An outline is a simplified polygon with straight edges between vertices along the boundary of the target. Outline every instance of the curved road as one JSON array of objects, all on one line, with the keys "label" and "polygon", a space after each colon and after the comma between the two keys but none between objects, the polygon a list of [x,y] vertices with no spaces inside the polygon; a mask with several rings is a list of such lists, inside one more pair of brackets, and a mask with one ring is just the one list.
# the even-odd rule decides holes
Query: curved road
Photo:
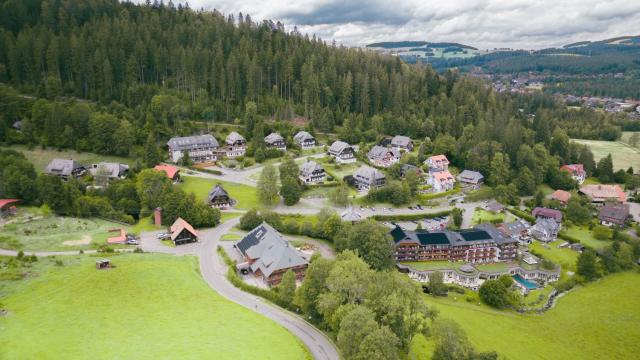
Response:
[{"label": "curved road", "polygon": [[[200,270],[203,278],[210,287],[224,297],[234,302],[271,319],[287,329],[302,341],[310,352],[314,359],[321,360],[339,360],[338,350],[331,340],[322,332],[299,316],[270,303],[259,297],[242,291],[229,282],[226,277],[227,267],[221,260],[217,253],[217,249],[221,236],[226,233],[239,222],[239,217],[218,225],[216,228],[200,231],[200,243],[189,244],[174,248],[162,245],[155,239],[155,235],[142,239],[141,248],[148,252],[159,252],[177,255],[195,255],[199,257]],[[54,255],[77,255],[79,251],[63,251],[61,252],[25,252],[26,255],[34,254],[39,257],[44,257]],[[17,255],[17,251],[0,249],[0,255],[11,256]],[[86,250],[85,254],[97,252],[94,250]]]}]

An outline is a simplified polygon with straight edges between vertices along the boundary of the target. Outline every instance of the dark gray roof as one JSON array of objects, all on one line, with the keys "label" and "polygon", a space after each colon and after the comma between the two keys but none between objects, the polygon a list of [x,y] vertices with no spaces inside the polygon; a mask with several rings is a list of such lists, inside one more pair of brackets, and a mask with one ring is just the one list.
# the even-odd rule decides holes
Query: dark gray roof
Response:
[{"label": "dark gray roof", "polygon": [[364,181],[366,183],[371,184],[377,179],[385,179],[385,175],[380,171],[372,167],[363,164],[360,168],[358,168],[354,174],[354,178],[360,181]]},{"label": "dark gray roof", "polygon": [[606,204],[599,209],[599,219],[611,221],[615,222],[619,224],[624,224],[630,213],[630,208],[628,204]]},{"label": "dark gray roof", "polygon": [[260,270],[264,276],[269,277],[273,272],[307,264],[309,262],[299,254],[297,250],[290,245],[276,230],[266,223],[263,223],[251,231],[241,240],[236,245],[239,250],[248,258],[256,260],[250,267],[254,272]]},{"label": "dark gray roof", "polygon": [[397,149],[383,147],[378,145],[376,145],[368,152],[367,157],[372,160],[375,160],[384,158],[388,152],[391,152],[395,158],[400,158],[400,154]]},{"label": "dark gray roof", "polygon": [[274,132],[272,133],[271,133],[264,138],[264,140],[267,144],[271,144],[280,141],[284,141],[284,138],[279,134]]},{"label": "dark gray roof", "polygon": [[298,143],[301,143],[305,141],[306,140],[315,140],[313,136],[309,133],[305,131],[299,131],[294,137],[293,139]]},{"label": "dark gray roof", "polygon": [[214,147],[219,147],[218,141],[212,136],[213,135],[208,134],[206,135],[202,135],[183,137],[175,137],[170,139],[167,144],[172,151],[181,151],[188,150],[205,146]]},{"label": "dark gray roof", "polygon": [[352,146],[347,143],[339,140],[332,143],[332,144],[329,149],[329,152],[339,154],[345,150],[345,149],[350,147]]},{"label": "dark gray roof", "polygon": [[476,184],[478,183],[484,179],[484,177],[480,172],[468,170],[464,170],[457,177],[459,181],[463,182]]},{"label": "dark gray roof", "polygon": [[229,196],[227,192],[220,184],[216,184],[212,190],[208,193],[208,201],[211,202],[215,199],[221,197],[225,198],[229,198]]},{"label": "dark gray roof", "polygon": [[391,141],[391,145],[393,146],[402,147],[407,147],[412,141],[410,137],[399,135],[395,135]]},{"label": "dark gray roof", "polygon": [[447,230],[437,231],[418,230],[412,231],[406,230],[397,226],[390,233],[396,243],[405,240],[418,242],[422,245],[444,245],[448,244],[454,246],[463,245],[467,245],[471,243],[481,243],[492,242],[498,244],[517,242],[505,236],[501,233],[491,223],[485,223],[477,226],[473,229],[462,230],[457,232]]},{"label": "dark gray roof", "polygon": [[559,231],[560,225],[560,224],[555,221],[555,220],[547,218],[538,218],[535,224],[532,228],[533,230],[538,231],[549,233],[553,233]]},{"label": "dark gray roof", "polygon": [[226,137],[225,142],[228,144],[232,144],[238,141],[246,141],[244,137],[238,133],[234,131],[235,132],[232,132]]},{"label": "dark gray roof", "polygon": [[106,162],[102,162],[97,164],[93,164],[89,171],[94,176],[101,174],[109,177],[110,178],[117,178],[121,176],[121,175],[129,170],[129,166],[125,164],[117,163]]},{"label": "dark gray roof", "polygon": [[304,175],[305,174],[311,174],[315,171],[324,171],[324,169],[319,164],[314,161],[307,161],[307,162],[301,165],[300,168],[300,173]]},{"label": "dark gray roof", "polygon": [[83,167],[81,164],[71,159],[61,159],[55,158],[49,163],[46,168],[46,173],[50,174],[59,175],[63,175],[67,176],[72,175],[73,171]]}]

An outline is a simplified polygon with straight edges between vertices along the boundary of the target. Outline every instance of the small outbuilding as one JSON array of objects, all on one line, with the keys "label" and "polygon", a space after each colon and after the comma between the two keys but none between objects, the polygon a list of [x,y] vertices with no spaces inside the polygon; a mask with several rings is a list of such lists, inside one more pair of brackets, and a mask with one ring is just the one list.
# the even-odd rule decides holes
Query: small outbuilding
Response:
[{"label": "small outbuilding", "polygon": [[198,234],[194,228],[190,224],[180,217],[171,225],[169,230],[170,236],[171,241],[176,245],[180,245],[184,244],[198,241]]},{"label": "small outbuilding", "polygon": [[108,269],[112,267],[111,261],[108,259],[101,259],[96,261],[96,269],[100,270],[103,269]]},{"label": "small outbuilding", "polygon": [[14,205],[21,201],[20,199],[0,199],[0,218],[3,218],[11,216],[16,214],[17,210],[16,206]]},{"label": "small outbuilding", "polygon": [[213,189],[209,192],[208,197],[208,203],[212,206],[218,208],[222,208],[222,209],[231,207],[235,204],[235,200],[230,197],[228,193],[220,184],[216,184]]}]

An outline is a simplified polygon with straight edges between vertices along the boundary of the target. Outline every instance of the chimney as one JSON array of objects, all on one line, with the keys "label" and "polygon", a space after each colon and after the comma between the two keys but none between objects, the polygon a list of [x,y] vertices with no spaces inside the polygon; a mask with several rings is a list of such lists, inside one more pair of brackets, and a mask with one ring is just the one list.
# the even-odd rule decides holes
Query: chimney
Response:
[{"label": "chimney", "polygon": [[159,227],[162,226],[162,208],[158,207],[159,208],[154,209],[154,214],[153,212],[154,218],[154,224]]}]

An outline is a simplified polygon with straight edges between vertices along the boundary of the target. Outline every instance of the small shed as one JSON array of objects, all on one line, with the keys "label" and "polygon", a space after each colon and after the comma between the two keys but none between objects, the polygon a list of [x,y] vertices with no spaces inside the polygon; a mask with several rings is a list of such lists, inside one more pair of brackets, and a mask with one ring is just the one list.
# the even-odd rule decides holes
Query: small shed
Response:
[{"label": "small shed", "polygon": [[109,259],[101,259],[96,261],[96,269],[100,270],[101,269],[107,269],[112,267],[111,262]]},{"label": "small shed", "polygon": [[16,204],[22,200],[19,199],[0,199],[0,218],[7,217],[13,215],[17,212],[15,205]]}]

